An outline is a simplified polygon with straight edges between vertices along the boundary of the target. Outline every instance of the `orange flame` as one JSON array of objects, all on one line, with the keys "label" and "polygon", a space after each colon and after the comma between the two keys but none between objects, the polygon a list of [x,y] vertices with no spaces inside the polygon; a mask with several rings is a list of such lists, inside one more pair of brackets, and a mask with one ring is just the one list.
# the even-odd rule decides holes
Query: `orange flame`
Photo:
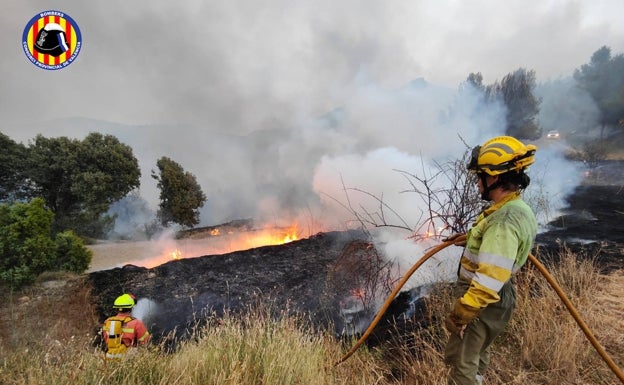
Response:
[{"label": "orange flame", "polygon": [[298,240],[296,225],[290,228],[290,229],[284,237],[282,241],[283,244]]},{"label": "orange flame", "polygon": [[[151,268],[170,261],[185,258],[193,258],[208,255],[217,255],[237,251],[250,249],[258,247],[280,245],[301,239],[298,233],[298,226],[296,223],[288,227],[266,227],[262,229],[239,231],[219,229],[213,229],[202,238],[195,238],[183,239],[179,241],[164,241],[169,244],[163,249],[160,249],[160,254],[156,257],[143,259],[129,262],[132,264]],[[184,253],[179,249],[184,248]]]},{"label": "orange flame", "polygon": [[267,229],[261,230],[254,234],[250,234],[244,242],[249,246],[254,247],[285,244],[299,239],[298,234],[298,228],[297,223],[285,229]]},{"label": "orange flame", "polygon": [[351,295],[359,299],[364,299],[366,296],[366,292],[363,288],[359,288],[355,289],[355,288],[351,290]]},{"label": "orange flame", "polygon": [[436,229],[432,224],[426,227],[429,228],[421,233],[417,232],[410,236],[409,239],[413,239],[417,241],[424,240],[429,240],[440,236],[448,227],[447,225],[440,226]]}]

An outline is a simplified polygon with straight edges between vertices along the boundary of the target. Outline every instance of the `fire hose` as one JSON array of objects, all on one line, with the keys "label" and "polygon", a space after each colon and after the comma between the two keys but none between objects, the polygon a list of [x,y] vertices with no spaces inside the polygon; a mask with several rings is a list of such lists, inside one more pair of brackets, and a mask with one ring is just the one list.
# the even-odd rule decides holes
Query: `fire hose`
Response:
[{"label": "fire hose", "polygon": [[[579,313],[552,276],[541,262],[533,255],[529,254],[528,258],[531,262],[537,268],[557,294],[594,348],[601,357],[613,372],[620,380],[624,385],[624,374],[621,370],[601,345],[587,325],[581,317]],[[345,361],[366,341],[387,310],[398,293],[415,271],[427,260],[441,250],[451,245],[460,244],[466,240],[466,235],[461,235],[451,240],[447,240],[432,248],[405,273],[394,289],[390,294],[367,329],[359,339],[352,347],[339,361],[334,364],[334,367]]]}]

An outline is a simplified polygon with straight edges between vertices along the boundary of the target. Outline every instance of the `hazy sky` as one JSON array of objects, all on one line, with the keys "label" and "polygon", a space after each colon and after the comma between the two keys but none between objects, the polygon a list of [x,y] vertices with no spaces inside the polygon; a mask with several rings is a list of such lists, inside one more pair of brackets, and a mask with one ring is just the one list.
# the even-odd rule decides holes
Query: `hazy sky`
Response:
[{"label": "hazy sky", "polygon": [[[95,130],[113,134],[132,147],[142,169],[141,194],[152,204],[158,199],[155,184],[149,175],[159,157],[169,156],[195,175],[209,199],[202,212],[202,224],[255,216],[260,211],[267,218],[281,217],[287,210],[304,211],[310,221],[329,216],[310,209],[344,194],[342,187],[355,187],[382,196],[415,221],[422,215],[415,207],[414,197],[398,193],[406,188],[405,178],[391,170],[432,170],[431,162],[460,157],[465,149],[457,134],[472,146],[504,131],[504,111],[494,105],[485,109],[467,95],[456,94],[459,86],[471,72],[481,72],[488,85],[521,67],[536,71],[538,82],[568,77],[605,44],[616,54],[624,52],[624,1],[547,1],[507,0],[503,1],[325,0],[185,0],[177,2],[156,0],[55,2],[42,0],[3,0],[0,41],[0,131],[23,143],[40,133],[47,137],[79,136]],[[82,49],[76,60],[65,69],[47,72],[31,64],[20,45],[24,27],[33,16],[50,9],[64,12],[76,21],[82,33]],[[583,129],[591,128],[592,105],[586,95],[574,98],[568,87],[549,90],[543,122],[554,127],[566,115],[567,129],[576,122],[585,122]],[[558,200],[578,182],[558,152],[540,148],[538,160],[549,172],[546,191]],[[246,135],[260,129],[282,129],[241,139],[214,133]],[[332,110],[331,116],[317,119]]]},{"label": "hazy sky", "polygon": [[[603,45],[611,47],[614,53],[624,52],[624,2],[619,0],[568,1],[556,0],[546,1],[508,0],[504,1],[322,0],[186,0],[177,2],[157,0],[64,2],[41,0],[4,0],[0,17],[3,32],[0,36],[0,113],[3,131],[11,130],[11,123],[77,116],[129,124],[188,123],[210,130],[247,133],[257,128],[276,125],[287,126],[311,116],[316,116],[343,104],[365,83],[386,87],[400,87],[419,76],[434,84],[455,87],[471,72],[481,72],[488,84],[521,67],[535,70],[539,81],[569,75]],[[82,32],[83,47],[78,59],[65,70],[49,71],[38,69],[26,59],[21,46],[21,36],[26,23],[36,14],[49,8],[64,12],[75,20]]]}]

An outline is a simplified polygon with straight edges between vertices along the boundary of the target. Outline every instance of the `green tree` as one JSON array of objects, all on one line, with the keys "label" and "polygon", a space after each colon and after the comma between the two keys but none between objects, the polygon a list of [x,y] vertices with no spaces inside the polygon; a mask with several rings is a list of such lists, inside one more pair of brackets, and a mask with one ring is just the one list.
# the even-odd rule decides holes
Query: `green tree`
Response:
[{"label": "green tree", "polygon": [[30,147],[28,174],[36,189],[36,195],[44,198],[47,205],[55,214],[54,230],[59,231],[68,229],[82,235],[97,237],[108,231],[115,219],[105,215],[110,205],[120,199],[139,186],[140,170],[131,148],[121,143],[115,136],[91,133],[82,141],[65,137],[49,138],[38,135]]},{"label": "green tree", "polygon": [[592,55],[589,63],[582,66],[574,71],[574,78],[580,87],[586,90],[592,97],[599,109],[601,114],[600,120],[601,134],[601,138],[604,134],[604,130],[606,126],[623,127],[620,123],[624,118],[624,55],[620,54],[612,57],[610,48],[604,45]]},{"label": "green tree", "polygon": [[53,212],[45,207],[45,201],[41,198],[36,198],[28,203],[0,204],[0,279],[14,289],[33,282],[36,277],[45,271],[59,271],[84,272],[88,267],[92,258],[92,252],[84,247],[82,240],[69,230],[52,237],[51,227],[54,217]]},{"label": "green tree", "polygon": [[535,71],[521,68],[507,75],[502,80],[500,86],[500,92],[504,102],[507,107],[507,123],[506,134],[523,139],[538,139],[542,134],[541,129],[537,123],[536,118],[539,112],[539,107],[540,101],[534,96],[533,92],[536,86]]},{"label": "green tree", "polygon": [[489,105],[497,103],[502,103],[506,108],[506,117],[507,123],[506,130],[506,134],[523,139],[538,139],[542,134],[542,130],[536,121],[539,110],[540,100],[534,96],[534,90],[536,86],[535,72],[521,68],[505,76],[500,83],[497,81],[487,86],[483,84],[483,77],[481,73],[470,73],[462,86],[469,87],[477,91],[484,102]]},{"label": "green tree", "polygon": [[28,180],[25,174],[26,169],[24,160],[27,156],[27,150],[25,146],[17,143],[4,134],[0,132],[0,202],[5,201],[12,201],[22,199],[28,196]]},{"label": "green tree", "polygon": [[479,71],[478,73],[470,73],[467,78],[467,79],[464,84],[472,86],[475,90],[479,90],[484,91],[485,87],[483,84],[483,77],[482,75]]},{"label": "green tree", "polygon": [[496,83],[487,86],[483,84],[483,75],[479,72],[475,73],[470,73],[467,78],[460,86],[460,90],[464,90],[468,88],[476,92],[480,99],[479,102],[483,102],[488,103],[495,102],[499,99],[500,93],[500,85]]},{"label": "green tree", "polygon": [[199,213],[198,209],[204,205],[206,197],[193,174],[184,171],[181,165],[167,157],[161,157],[157,162],[158,174],[152,170],[152,177],[158,182],[157,185],[160,190],[160,200],[159,209],[157,215],[162,224],[166,226],[170,223],[176,223],[186,226],[191,227],[199,223]]},{"label": "green tree", "polygon": [[467,78],[465,82],[462,83],[462,87],[468,87],[478,92],[483,102],[490,104],[502,101],[501,85],[497,80],[495,83],[488,85],[483,84],[483,76],[480,71],[476,73],[470,73]]}]

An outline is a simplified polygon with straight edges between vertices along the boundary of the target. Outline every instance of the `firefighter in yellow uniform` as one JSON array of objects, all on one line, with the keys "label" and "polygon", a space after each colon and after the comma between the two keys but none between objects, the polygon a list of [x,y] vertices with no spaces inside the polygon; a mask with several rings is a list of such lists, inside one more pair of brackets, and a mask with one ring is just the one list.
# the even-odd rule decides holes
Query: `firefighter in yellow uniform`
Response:
[{"label": "firefighter in yellow uniform", "polygon": [[533,245],[537,230],[537,222],[533,212],[520,196],[520,191],[527,187],[530,181],[525,171],[535,160],[534,156],[537,149],[534,145],[526,145],[511,136],[498,136],[473,149],[468,169],[478,176],[478,186],[482,199],[493,202],[479,216],[467,234],[465,247],[461,259],[454,294],[456,299],[445,325],[451,334],[445,350],[445,362],[451,366],[448,385],[468,385],[481,384],[490,360],[489,347],[495,338],[505,327],[510,319],[516,303],[516,293],[511,281],[511,276],[523,266]]},{"label": "firefighter in yellow uniform", "polygon": [[102,335],[104,340],[106,353],[105,354],[105,359],[123,359],[130,348],[142,345],[146,345],[149,341],[151,336],[143,322],[137,318],[131,316],[132,309],[135,305],[135,297],[131,294],[125,293],[115,299],[113,308],[118,310],[117,315],[108,318],[104,323],[102,330]]}]

